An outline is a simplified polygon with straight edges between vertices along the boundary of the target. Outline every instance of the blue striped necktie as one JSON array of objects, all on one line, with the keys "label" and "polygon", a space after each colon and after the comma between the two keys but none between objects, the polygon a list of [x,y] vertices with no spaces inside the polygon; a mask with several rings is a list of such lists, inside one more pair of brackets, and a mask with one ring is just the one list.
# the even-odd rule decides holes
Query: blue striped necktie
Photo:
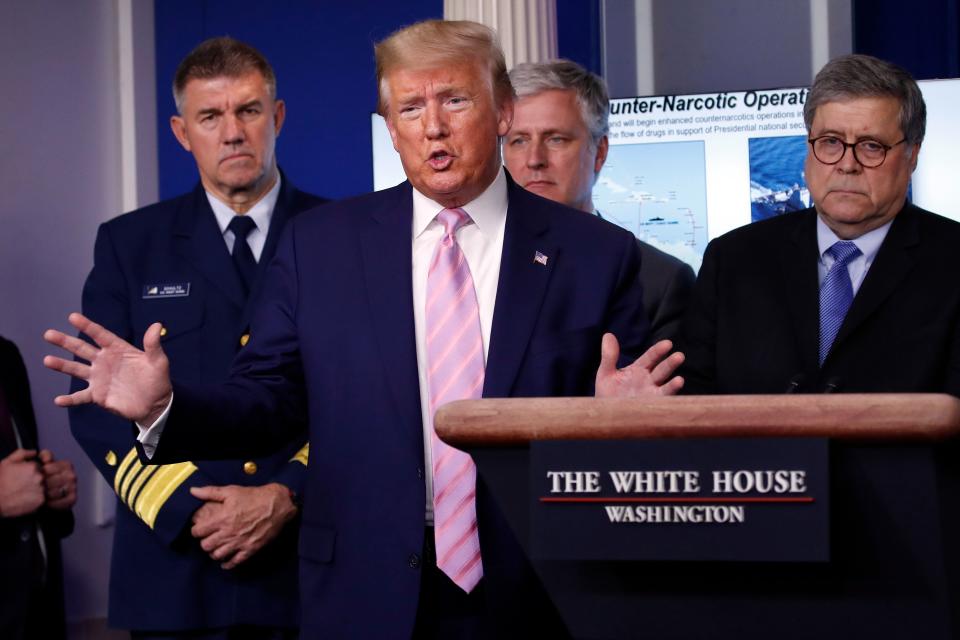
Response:
[{"label": "blue striped necktie", "polygon": [[853,300],[854,294],[848,267],[849,262],[862,253],[853,241],[838,241],[825,251],[835,259],[821,286],[819,296],[820,318],[819,361],[821,367],[830,350]]}]

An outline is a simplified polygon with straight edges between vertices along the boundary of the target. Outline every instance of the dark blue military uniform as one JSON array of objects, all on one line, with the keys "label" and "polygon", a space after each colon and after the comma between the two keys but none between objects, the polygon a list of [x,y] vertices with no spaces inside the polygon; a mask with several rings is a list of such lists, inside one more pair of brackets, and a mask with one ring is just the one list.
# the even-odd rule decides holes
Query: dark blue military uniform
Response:
[{"label": "dark blue military uniform", "polygon": [[[69,415],[74,435],[118,496],[110,585],[109,619],[111,626],[147,631],[170,631],[220,628],[236,625],[295,627],[299,624],[297,577],[296,526],[287,526],[280,536],[239,567],[226,571],[208,556],[189,532],[193,513],[204,503],[190,495],[189,488],[208,485],[260,486],[276,481],[301,494],[308,451],[303,439],[257,458],[222,461],[194,461],[168,465],[144,465],[137,459],[132,425],[91,405],[72,408]],[[324,201],[299,191],[283,179],[251,294],[246,294],[202,186],[190,193],[123,215],[102,225],[97,234],[94,265],[83,290],[83,313],[139,347],[146,328],[155,321],[163,323],[162,345],[170,360],[172,378],[191,383],[214,383],[225,379],[234,354],[246,343],[248,320],[264,271],[274,252],[278,235],[289,218]]]}]

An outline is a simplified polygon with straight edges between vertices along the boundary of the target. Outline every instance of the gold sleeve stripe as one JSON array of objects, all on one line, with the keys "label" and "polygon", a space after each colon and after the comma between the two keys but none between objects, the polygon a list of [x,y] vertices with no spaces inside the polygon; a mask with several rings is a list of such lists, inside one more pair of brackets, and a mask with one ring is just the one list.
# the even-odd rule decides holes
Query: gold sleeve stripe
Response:
[{"label": "gold sleeve stripe", "polygon": [[305,466],[309,465],[308,464],[309,452],[309,443],[306,443],[288,462],[299,462]]},{"label": "gold sleeve stripe", "polygon": [[124,503],[134,512],[136,501],[144,486],[163,466],[152,466],[145,467],[145,471],[139,475],[131,485],[128,491],[123,497]]},{"label": "gold sleeve stripe", "polygon": [[118,495],[122,495],[121,487],[125,477],[131,466],[135,463],[139,465],[136,449],[134,448],[127,453],[117,470],[114,480],[114,487],[115,491]]},{"label": "gold sleeve stripe", "polygon": [[131,494],[131,486],[140,482],[142,482],[142,478],[149,476],[151,467],[146,467],[137,462],[126,475],[121,486],[121,491],[118,495],[122,501],[129,504],[129,498]]},{"label": "gold sleeve stripe", "polygon": [[136,449],[134,448],[129,451],[117,468],[114,478],[114,487],[115,491],[119,496],[120,492],[120,488],[123,478],[133,461],[137,459]]},{"label": "gold sleeve stripe", "polygon": [[160,466],[157,471],[145,483],[140,489],[135,500],[131,500],[130,507],[136,514],[142,518],[146,509],[144,505],[151,504],[155,496],[163,491],[171,477],[175,476],[185,465],[191,465],[191,462],[182,463]]},{"label": "gold sleeve stripe", "polygon": [[152,529],[161,508],[177,488],[191,475],[198,470],[192,462],[185,462],[176,464],[164,466],[146,482],[132,507],[137,515]]}]

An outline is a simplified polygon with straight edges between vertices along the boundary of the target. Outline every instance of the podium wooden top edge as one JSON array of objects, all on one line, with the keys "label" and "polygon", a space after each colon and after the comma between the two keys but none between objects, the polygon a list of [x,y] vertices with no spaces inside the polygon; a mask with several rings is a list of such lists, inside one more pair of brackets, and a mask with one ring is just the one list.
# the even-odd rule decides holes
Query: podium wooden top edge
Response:
[{"label": "podium wooden top edge", "polygon": [[435,418],[435,428],[442,439],[455,446],[516,446],[539,440],[737,437],[824,437],[843,440],[870,441],[941,441],[960,434],[960,399],[944,394],[797,394],[793,395],[756,395],[688,396],[610,399],[580,398],[519,398],[458,401],[440,407]]}]

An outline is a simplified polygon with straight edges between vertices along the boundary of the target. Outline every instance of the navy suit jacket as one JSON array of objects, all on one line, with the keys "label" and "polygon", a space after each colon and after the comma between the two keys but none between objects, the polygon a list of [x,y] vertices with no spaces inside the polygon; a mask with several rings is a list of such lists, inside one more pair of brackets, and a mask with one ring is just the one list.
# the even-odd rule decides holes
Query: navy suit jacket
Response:
[{"label": "navy suit jacket", "polygon": [[686,377],[685,393],[782,393],[788,390],[817,393],[828,389],[843,392],[944,392],[960,396],[960,281],[957,277],[957,249],[960,245],[960,224],[907,204],[896,216],[850,308],[822,368],[818,361],[819,319],[818,251],[814,208],[750,224],[712,241],[706,251],[684,332],[683,349],[687,358],[681,372]]},{"label": "navy suit jacket", "polygon": [[[648,346],[667,338],[675,342],[680,335],[682,324],[693,290],[696,276],[690,265],[674,256],[638,239],[637,242],[641,260],[640,279],[643,291],[644,305],[649,323]],[[597,216],[602,218],[602,214],[598,212]]]},{"label": "navy suit jacket", "polygon": [[[410,638],[417,610],[425,507],[423,439],[412,304],[412,188],[406,183],[394,188],[333,204],[300,217],[288,226],[269,271],[253,324],[250,344],[237,358],[229,384],[201,389],[175,384],[173,408],[154,458],[161,461],[184,455],[238,455],[288,438],[308,425],[311,453],[300,541],[303,635],[310,637]],[[610,330],[620,339],[624,362],[639,356],[647,328],[638,277],[639,261],[635,237],[614,225],[531,194],[509,181],[505,236],[483,393],[484,397],[589,395],[593,390],[602,334]],[[527,602],[516,552],[502,526],[488,525],[483,494],[477,498],[487,595],[499,605]],[[501,635],[521,635],[509,614],[503,614]],[[537,252],[548,257],[545,265],[533,260]]]},{"label": "navy suit jacket", "polygon": [[[109,615],[112,626],[142,630],[200,629],[246,623],[293,628],[298,622],[295,526],[288,526],[282,535],[244,564],[227,572],[206,554],[189,534],[193,512],[203,503],[189,494],[190,487],[209,485],[257,486],[277,481],[301,493],[306,479],[304,437],[277,443],[270,451],[252,450],[246,458],[213,461],[199,459],[158,468],[142,465],[136,456],[132,426],[92,405],[70,409],[71,430],[118,498],[111,568]],[[145,328],[158,321],[164,324],[163,346],[170,359],[172,374],[183,381],[212,383],[225,380],[249,322],[253,296],[262,283],[262,273],[274,253],[281,230],[298,213],[324,201],[299,191],[284,178],[259,264],[253,295],[248,298],[228,251],[206,195],[200,184],[190,193],[121,216],[102,225],[97,236],[93,268],[83,289],[83,312],[127,340],[140,346]],[[73,389],[85,386],[76,380]]]},{"label": "navy suit jacket", "polygon": [[664,339],[676,341],[680,333],[682,323],[693,289],[696,277],[690,265],[671,255],[662,251],[651,245],[637,240],[642,262],[640,277],[643,290],[644,302],[650,324],[650,331],[648,341],[650,345]]}]

